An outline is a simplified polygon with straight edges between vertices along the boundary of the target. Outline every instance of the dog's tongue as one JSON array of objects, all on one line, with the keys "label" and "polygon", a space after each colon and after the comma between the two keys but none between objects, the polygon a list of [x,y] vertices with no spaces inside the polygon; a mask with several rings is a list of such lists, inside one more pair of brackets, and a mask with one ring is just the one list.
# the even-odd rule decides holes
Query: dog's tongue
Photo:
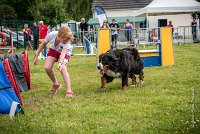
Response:
[{"label": "dog's tongue", "polygon": [[102,68],[100,71],[101,76],[102,75],[104,74],[104,70]]}]

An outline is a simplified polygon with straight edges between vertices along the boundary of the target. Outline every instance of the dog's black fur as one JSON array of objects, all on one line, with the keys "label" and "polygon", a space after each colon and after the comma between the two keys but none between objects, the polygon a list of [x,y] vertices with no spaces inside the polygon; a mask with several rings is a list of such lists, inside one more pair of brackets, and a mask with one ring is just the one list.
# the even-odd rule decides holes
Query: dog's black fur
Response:
[{"label": "dog's black fur", "polygon": [[[143,82],[144,75],[143,70],[144,67],[138,51],[136,48],[126,48],[122,49],[110,50],[105,53],[101,54],[99,57],[99,62],[100,64],[96,67],[101,71],[103,71],[103,75],[101,78],[101,88],[104,88],[106,84],[107,83],[112,82],[114,78],[116,78],[120,76],[122,79],[122,89],[125,89],[128,84],[128,78],[131,78],[132,80],[132,85],[136,85],[136,79],[135,74],[139,75],[139,79]],[[109,73],[110,71],[110,75]]]}]

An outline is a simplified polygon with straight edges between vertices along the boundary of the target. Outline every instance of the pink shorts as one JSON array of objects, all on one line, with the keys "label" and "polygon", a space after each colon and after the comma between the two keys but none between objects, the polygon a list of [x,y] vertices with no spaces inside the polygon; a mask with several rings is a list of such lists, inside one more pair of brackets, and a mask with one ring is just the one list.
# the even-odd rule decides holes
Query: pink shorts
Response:
[{"label": "pink shorts", "polygon": [[[50,56],[56,58],[56,60],[57,62],[59,58],[61,53],[57,51],[55,51],[55,50],[50,48],[47,54],[47,56]],[[70,56],[66,54],[65,57],[65,59],[69,60],[70,58]]]}]

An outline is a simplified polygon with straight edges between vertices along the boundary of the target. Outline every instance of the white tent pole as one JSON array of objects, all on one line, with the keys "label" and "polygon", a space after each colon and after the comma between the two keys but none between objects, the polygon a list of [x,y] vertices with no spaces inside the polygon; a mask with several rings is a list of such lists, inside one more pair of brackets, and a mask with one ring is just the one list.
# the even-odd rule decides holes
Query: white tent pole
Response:
[{"label": "white tent pole", "polygon": [[148,12],[146,10],[146,26],[147,38],[147,42],[149,42],[149,30],[148,27],[149,29],[148,22]]},{"label": "white tent pole", "polygon": [[148,23],[148,12],[146,12],[146,28],[148,29],[149,28]]},{"label": "white tent pole", "polygon": [[135,23],[136,25],[135,21],[135,17],[133,17],[133,22],[134,20],[133,25],[134,23],[133,27],[135,30]]}]

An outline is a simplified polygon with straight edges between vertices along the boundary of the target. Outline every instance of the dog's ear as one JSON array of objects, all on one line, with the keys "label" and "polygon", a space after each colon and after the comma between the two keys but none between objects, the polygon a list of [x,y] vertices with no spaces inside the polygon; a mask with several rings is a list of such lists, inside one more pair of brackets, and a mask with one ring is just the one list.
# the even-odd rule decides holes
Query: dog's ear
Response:
[{"label": "dog's ear", "polygon": [[100,56],[99,54],[99,63],[102,61],[103,55],[102,53]]},{"label": "dog's ear", "polygon": [[101,59],[103,55],[102,53],[100,56],[99,54],[99,59]]}]

